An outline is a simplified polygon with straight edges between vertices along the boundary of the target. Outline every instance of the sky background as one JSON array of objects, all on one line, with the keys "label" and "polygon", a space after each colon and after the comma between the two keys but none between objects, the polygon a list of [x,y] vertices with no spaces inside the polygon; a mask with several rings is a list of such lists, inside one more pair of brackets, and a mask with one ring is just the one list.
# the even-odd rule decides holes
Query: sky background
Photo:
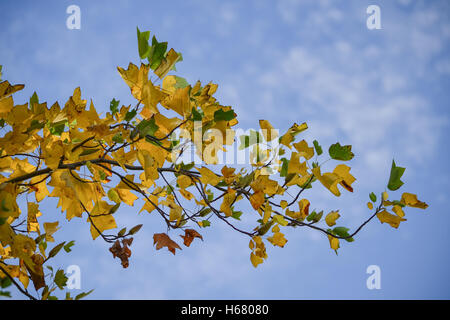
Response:
[{"label": "sky background", "polygon": [[[99,299],[450,299],[450,271],[449,240],[450,213],[448,209],[449,167],[450,1],[360,1],[115,1],[2,1],[0,5],[0,63],[3,67],[3,80],[27,85],[23,91],[15,95],[15,104],[25,103],[34,91],[50,105],[57,100],[62,106],[79,85],[84,99],[92,99],[97,111],[108,112],[110,99],[115,98],[127,105],[135,102],[117,71],[116,66],[127,67],[129,62],[139,63],[136,35],[136,26],[151,33],[183,54],[184,61],[177,65],[178,74],[194,84],[196,80],[220,84],[216,96],[223,105],[231,105],[237,114],[240,129],[258,128],[258,119],[266,119],[283,132],[294,123],[307,122],[310,129],[302,136],[309,141],[316,139],[326,148],[337,141],[352,145],[356,156],[350,163],[355,178],[354,193],[345,193],[337,199],[318,184],[305,195],[311,202],[311,206],[327,211],[339,208],[342,216],[339,222],[354,229],[371,214],[365,205],[370,191],[381,192],[386,186],[392,159],[399,165],[407,168],[403,177],[404,187],[391,195],[399,198],[403,191],[415,193],[430,205],[426,211],[411,208],[406,210],[406,220],[397,230],[375,219],[350,243],[342,242],[338,257],[330,248],[327,237],[312,231],[296,229],[286,233],[287,245],[282,249],[267,245],[269,258],[255,270],[249,260],[248,238],[217,222],[202,231],[205,242],[197,241],[174,256],[166,250],[155,251],[152,238],[154,233],[166,231],[156,215],[136,214],[140,207],[122,209],[117,213],[119,223],[128,227],[144,222],[144,226],[134,239],[129,269],[122,269],[119,259],[113,259],[107,244],[100,239],[92,240],[85,218],[65,222],[53,198],[40,203],[40,208],[49,221],[60,219],[63,229],[55,234],[56,242],[75,239],[77,243],[70,254],[61,253],[52,265],[64,267],[74,264],[81,267],[82,291],[96,289],[88,298]],[[382,30],[368,30],[366,8],[372,4],[380,5]],[[67,8],[72,3],[81,8],[81,30],[66,29]],[[381,290],[368,290],[366,285],[368,265],[378,265],[381,270]]]}]

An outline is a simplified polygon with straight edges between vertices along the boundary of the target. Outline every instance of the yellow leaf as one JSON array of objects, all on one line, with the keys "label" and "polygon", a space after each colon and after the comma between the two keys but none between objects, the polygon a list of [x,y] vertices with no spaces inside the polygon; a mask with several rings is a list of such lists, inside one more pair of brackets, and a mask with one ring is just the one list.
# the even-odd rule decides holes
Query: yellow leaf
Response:
[{"label": "yellow leaf", "polygon": [[256,210],[258,210],[262,205],[265,201],[264,194],[262,191],[257,191],[259,192],[256,192],[252,195],[251,195],[249,199],[253,208]]},{"label": "yellow leaf", "polygon": [[325,220],[328,226],[330,226],[330,227],[336,224],[336,220],[340,217],[340,213],[339,215],[338,211],[332,211],[326,216]]},{"label": "yellow leaf", "polygon": [[271,141],[279,136],[277,130],[275,130],[268,120],[259,120],[260,128],[262,129],[262,133],[266,141]]},{"label": "yellow leaf", "polygon": [[367,205],[367,206],[371,211],[373,208],[373,206],[372,202],[368,202]]},{"label": "yellow leaf", "polygon": [[300,163],[300,158],[301,154],[296,152],[292,152],[290,161],[289,161],[287,174],[295,173],[293,174],[299,174],[302,176],[306,176],[307,174],[307,168],[306,161]]},{"label": "yellow leaf", "polygon": [[383,192],[382,194],[382,198],[385,202],[388,198],[388,193],[387,192]]},{"label": "yellow leaf", "polygon": [[188,200],[190,200],[194,198],[194,195],[190,192],[186,190],[182,189],[179,190],[179,191],[184,198]]},{"label": "yellow leaf", "polygon": [[309,214],[309,210],[310,204],[309,200],[305,199],[302,199],[298,202],[299,206],[300,214],[299,218],[300,220],[304,220]]},{"label": "yellow leaf", "polygon": [[300,156],[302,156],[308,160],[312,158],[314,155],[314,149],[313,147],[309,147],[306,141],[304,140],[294,144],[293,145],[298,152]]},{"label": "yellow leaf", "polygon": [[255,268],[264,261],[263,260],[261,257],[260,257],[256,255],[252,252],[250,255],[250,259],[252,264]]},{"label": "yellow leaf", "polygon": [[217,185],[222,179],[222,178],[218,176],[212,171],[205,167],[204,167],[196,169],[200,172],[201,175],[200,180],[203,184],[209,184],[213,186]]},{"label": "yellow leaf", "polygon": [[180,188],[184,189],[188,187],[192,184],[191,178],[189,176],[183,175],[179,175],[177,179],[177,182]]},{"label": "yellow leaf", "polygon": [[43,224],[46,236],[46,241],[49,242],[54,242],[54,239],[52,235],[59,229],[58,226],[59,222],[57,220],[56,222],[50,223],[45,223]]},{"label": "yellow leaf", "polygon": [[393,212],[398,216],[402,218],[405,215],[403,210],[401,206],[399,205],[394,205],[392,209]]},{"label": "yellow leaf", "polygon": [[267,238],[267,240],[273,244],[275,246],[284,247],[284,246],[287,242],[287,241],[284,236],[284,234],[280,232],[277,232],[273,234],[273,236]]},{"label": "yellow leaf", "polygon": [[405,221],[407,220],[396,215],[393,215],[388,212],[385,210],[383,210],[383,211],[377,214],[377,216],[381,223],[387,223],[392,227],[397,229],[401,221]]},{"label": "yellow leaf", "polygon": [[402,195],[401,202],[407,206],[412,207],[424,209],[426,209],[428,206],[429,205],[424,202],[420,201],[417,199],[417,195],[409,193],[403,193]]},{"label": "yellow leaf", "polygon": [[339,249],[340,245],[339,244],[339,239],[329,235],[327,235],[329,240],[331,249],[335,250]]},{"label": "yellow leaf", "polygon": [[268,202],[266,202],[264,208],[264,210],[263,223],[267,223],[269,219],[271,216],[272,211],[272,207],[270,206]]},{"label": "yellow leaf", "polygon": [[340,192],[337,187],[337,185],[342,179],[337,176],[336,174],[332,173],[326,173],[322,175],[321,172],[320,167],[317,167],[312,169],[312,171],[314,175],[320,182],[336,196],[340,196]]},{"label": "yellow leaf", "polygon": [[349,173],[350,169],[350,167],[349,167],[344,164],[339,164],[332,172],[342,179],[339,183],[342,186],[346,189],[351,192],[353,192],[352,184],[356,179]]},{"label": "yellow leaf", "polygon": [[[117,227],[114,217],[110,213],[105,215],[91,216],[91,221],[88,219],[91,223],[90,232],[94,240],[100,235],[99,230],[102,234],[103,231],[113,229]],[[102,209],[110,207],[108,205],[96,203],[96,208],[98,205],[98,211],[94,209],[91,211],[96,214],[104,214],[109,212]],[[100,201],[101,203],[105,201]]]},{"label": "yellow leaf", "polygon": [[40,211],[39,212],[39,207],[37,203],[28,202],[27,208],[28,206],[27,226],[27,232],[36,232],[40,233],[39,224],[36,218],[42,215]]},{"label": "yellow leaf", "polygon": [[179,56],[178,52],[177,54],[173,48],[171,49],[170,49],[166,56],[161,63],[156,69],[154,72],[160,79],[164,78],[165,76],[172,68],[178,60],[180,56]]},{"label": "yellow leaf", "polygon": [[169,218],[170,221],[175,221],[179,220],[182,216],[182,208],[180,206],[176,205],[170,209]]},{"label": "yellow leaf", "polygon": [[220,207],[220,210],[225,213],[226,216],[230,216],[232,215],[232,211],[231,207],[236,198],[236,190],[233,189],[229,189],[223,198],[223,201]]}]

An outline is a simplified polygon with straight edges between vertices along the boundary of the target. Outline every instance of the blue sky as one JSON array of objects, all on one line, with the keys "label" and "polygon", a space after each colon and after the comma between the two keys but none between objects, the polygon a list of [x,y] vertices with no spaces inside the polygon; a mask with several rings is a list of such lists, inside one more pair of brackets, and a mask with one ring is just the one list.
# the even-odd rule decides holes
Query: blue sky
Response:
[{"label": "blue sky", "polygon": [[[369,191],[384,191],[393,156],[398,165],[406,167],[404,191],[416,193],[431,206],[425,211],[411,209],[406,212],[406,220],[397,231],[374,219],[351,244],[343,243],[338,256],[331,251],[326,238],[314,232],[296,229],[285,234],[289,241],[284,249],[268,247],[269,259],[255,270],[249,260],[248,239],[218,223],[203,232],[204,242],[197,242],[175,255],[153,248],[152,234],[166,230],[156,216],[138,215],[135,208],[122,209],[118,214],[120,223],[130,226],[144,222],[144,228],[134,239],[130,268],[122,269],[118,260],[113,260],[106,243],[91,238],[84,218],[65,223],[53,200],[41,205],[41,211],[51,219],[60,219],[69,236],[77,240],[73,251],[55,262],[63,267],[76,263],[82,270],[82,290],[96,289],[90,297],[100,299],[444,299],[450,299],[450,274],[449,239],[450,213],[448,209],[449,169],[450,2],[446,1],[296,1],[292,0],[256,1],[25,1],[0,3],[0,63],[3,67],[3,79],[27,85],[15,98],[15,103],[25,103],[35,90],[42,101],[64,103],[79,85],[84,99],[92,99],[98,111],[106,112],[113,97],[125,104],[134,103],[129,91],[115,68],[138,62],[136,27],[147,30],[183,54],[184,61],[177,65],[178,74],[193,84],[197,79],[219,83],[217,98],[225,105],[232,105],[238,116],[240,128],[258,128],[258,119],[269,119],[275,127],[285,131],[293,122],[307,122],[310,128],[304,136],[308,140],[318,139],[324,147],[337,141],[352,145],[356,156],[351,165],[357,180],[354,193],[335,198],[318,185],[306,196],[325,211],[340,208],[344,225],[355,227],[370,215],[365,205]],[[366,289],[366,268],[373,264],[381,267],[381,290]],[[372,4],[380,5],[382,30],[368,30],[366,8]],[[81,8],[81,30],[66,29],[67,8],[72,3]],[[56,241],[66,239],[62,230],[55,234]]]}]

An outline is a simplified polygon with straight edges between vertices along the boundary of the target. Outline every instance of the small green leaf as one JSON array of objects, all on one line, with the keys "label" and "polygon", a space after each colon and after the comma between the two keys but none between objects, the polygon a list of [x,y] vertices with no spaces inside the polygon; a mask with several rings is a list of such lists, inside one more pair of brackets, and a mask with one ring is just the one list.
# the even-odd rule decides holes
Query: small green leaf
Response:
[{"label": "small green leaf", "polygon": [[87,292],[85,292],[78,294],[75,298],[75,300],[79,300],[85,297],[94,291],[94,289],[91,290]]},{"label": "small green leaf", "polygon": [[236,116],[233,110],[232,109],[228,111],[224,111],[221,109],[220,109],[214,112],[214,120],[215,122],[222,121],[229,121],[233,120]]},{"label": "small green leaf", "polygon": [[120,132],[116,134],[115,134],[112,139],[114,142],[119,143],[123,143],[124,141],[124,139],[121,132]]},{"label": "small green leaf", "polygon": [[118,235],[117,233],[118,237],[122,237],[126,232],[126,228],[122,228],[118,233]]},{"label": "small green leaf", "polygon": [[95,153],[101,149],[99,148],[94,149],[88,148],[90,149],[83,149],[83,150],[80,154],[79,156],[84,156],[89,155]]},{"label": "small green leaf", "polygon": [[39,100],[36,92],[34,92],[32,96],[30,97],[29,104],[31,108],[34,104],[38,104],[39,102]]},{"label": "small green leaf", "polygon": [[141,229],[143,225],[141,224],[134,226],[129,232],[130,235],[132,235],[136,233]]},{"label": "small green leaf", "polygon": [[[11,293],[8,291],[4,291],[0,290],[0,296],[8,297],[11,298]],[[0,74],[0,80],[1,78],[1,72]]]},{"label": "small green leaf", "polygon": [[199,212],[199,216],[201,217],[204,217],[209,214],[212,210],[209,208],[205,208],[203,209]]},{"label": "small green leaf", "polygon": [[165,55],[167,48],[167,42],[158,42],[155,36],[153,36],[152,41],[152,45],[149,53],[148,54],[148,59],[150,66],[151,69],[154,70],[160,65]]},{"label": "small green leaf", "polygon": [[142,120],[136,127],[138,130],[141,137],[145,137],[147,135],[153,136],[155,133],[155,132],[160,128],[156,125],[155,120],[153,117],[149,120]]},{"label": "small green leaf", "polygon": [[393,159],[388,185],[388,189],[392,191],[398,190],[404,183],[400,179],[404,173],[405,169],[406,168],[401,167],[397,167],[394,160]]},{"label": "small green leaf", "polygon": [[370,200],[375,203],[377,200],[377,195],[376,197],[375,193],[371,192],[369,195]]},{"label": "small green leaf", "polygon": [[10,278],[6,276],[6,277],[0,279],[0,285],[2,289],[9,287],[12,283],[11,279]]},{"label": "small green leaf", "polygon": [[197,111],[195,107],[193,107],[192,110],[193,119],[191,120],[196,121],[202,121],[203,117],[203,114],[201,112]]},{"label": "small green leaf", "polygon": [[332,159],[346,161],[351,160],[354,156],[355,155],[351,152],[352,146],[350,145],[341,146],[339,142],[335,144],[331,145],[329,149],[329,154]]},{"label": "small green leaf", "polygon": [[60,269],[56,272],[53,282],[57,285],[59,289],[63,289],[63,288],[66,284],[68,279],[67,277],[62,269]]},{"label": "small green leaf", "polygon": [[209,220],[202,220],[202,226],[205,227],[209,227],[211,224]]},{"label": "small green leaf", "polygon": [[282,165],[280,173],[280,177],[286,177],[287,175],[288,170],[289,160],[285,159],[287,158],[282,158],[281,161],[282,161]]},{"label": "small green leaf", "polygon": [[231,217],[237,220],[240,220],[240,216],[244,213],[241,211],[234,211],[233,209]]},{"label": "small green leaf", "polygon": [[[175,76],[176,82],[174,86],[176,88],[184,88],[188,86],[189,84],[186,79],[178,76]],[[182,60],[177,60],[180,61]]]},{"label": "small green leaf", "polygon": [[314,140],[313,143],[315,150],[317,155],[320,156],[323,152],[322,148],[319,144],[317,140]]},{"label": "small green leaf", "polygon": [[[348,234],[349,229],[344,227],[336,227],[331,231],[338,236],[345,238],[350,236],[349,232]],[[352,238],[346,238],[345,240],[348,242],[352,242],[355,240]]]},{"label": "small green leaf", "polygon": [[130,121],[136,116],[137,112],[134,108],[133,110],[127,112],[125,116],[125,121],[129,122]]},{"label": "small green leaf", "polygon": [[63,242],[61,243],[56,246],[49,252],[48,257],[49,258],[51,258],[57,255],[62,248],[64,247],[65,243],[66,242]]},{"label": "small green leaf", "polygon": [[148,43],[148,42],[150,35],[150,31],[140,32],[139,28],[137,27],[138,48],[139,55],[141,59],[143,59],[147,58],[149,53],[150,53],[150,47]]},{"label": "small green leaf", "polygon": [[117,113],[118,112],[118,108],[120,100],[118,101],[114,99],[116,98],[113,98],[110,103],[110,110],[112,114],[113,115]]},{"label": "small green leaf", "polygon": [[57,122],[56,123],[52,123],[49,128],[50,132],[52,135],[61,136],[61,135],[64,131],[65,127],[67,121],[65,120]]},{"label": "small green leaf", "polygon": [[75,242],[76,241],[71,240],[73,241],[71,241],[65,245],[64,245],[63,249],[64,247],[64,249],[67,253],[70,252],[71,252],[71,247],[74,246]]}]

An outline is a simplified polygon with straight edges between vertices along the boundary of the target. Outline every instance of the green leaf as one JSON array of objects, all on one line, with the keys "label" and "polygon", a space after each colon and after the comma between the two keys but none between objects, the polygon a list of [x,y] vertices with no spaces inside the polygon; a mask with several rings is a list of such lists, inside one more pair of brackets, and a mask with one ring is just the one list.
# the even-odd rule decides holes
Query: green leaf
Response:
[{"label": "green leaf", "polygon": [[62,132],[64,132],[66,122],[68,121],[64,120],[63,121],[55,122],[57,123],[52,123],[49,128],[52,135],[61,136]]},{"label": "green leaf", "polygon": [[[273,220],[270,220],[270,221],[264,224],[258,229],[258,233],[259,235],[263,235],[266,234],[275,221]],[[278,220],[276,221],[277,223],[278,221]]]},{"label": "green leaf", "polygon": [[78,294],[75,298],[75,300],[79,300],[85,297],[94,291],[94,289],[91,290],[87,292],[85,292]]},{"label": "green leaf", "polygon": [[115,134],[112,139],[114,142],[119,143],[123,143],[124,141],[123,137],[121,132],[120,132],[116,134]]},{"label": "green leaf", "polygon": [[7,276],[1,279],[0,280],[0,285],[2,289],[9,287],[12,283],[11,279]]},{"label": "green leaf", "polygon": [[150,35],[150,31],[140,32],[139,28],[137,27],[138,48],[139,55],[141,59],[143,59],[147,58],[150,52],[150,47],[148,42]]},{"label": "green leaf", "polygon": [[315,150],[317,155],[320,156],[323,152],[322,148],[319,144],[317,140],[314,140],[313,143]]},{"label": "green leaf", "polygon": [[341,146],[339,142],[335,144],[331,145],[329,149],[329,154],[332,159],[346,161],[351,160],[354,156],[354,155],[351,151],[352,146],[350,145]]},{"label": "green leaf", "polygon": [[116,114],[119,111],[118,108],[120,101],[120,100],[118,101],[114,99],[116,98],[113,98],[110,103],[110,108],[112,115]]},{"label": "green leaf", "polygon": [[[174,86],[176,88],[184,88],[188,86],[189,84],[186,79],[178,76],[175,76],[176,82]],[[181,59],[177,60],[180,61],[180,60]]]},{"label": "green leaf", "polygon": [[126,232],[126,228],[122,228],[118,233],[118,235],[117,233],[118,237],[122,237]]},{"label": "green leaf", "polygon": [[323,215],[323,211],[321,211],[318,213],[314,211],[308,215],[306,219],[307,219],[307,221],[316,223],[320,221]]},{"label": "green leaf", "polygon": [[0,225],[3,225],[6,221],[8,218],[6,217],[0,217]]},{"label": "green leaf", "polygon": [[224,111],[221,109],[220,109],[214,112],[214,120],[215,122],[222,121],[229,121],[233,120],[236,116],[233,110],[232,109],[228,111]]},{"label": "green leaf", "polygon": [[49,252],[48,257],[49,258],[51,258],[57,255],[62,248],[64,247],[65,243],[66,242],[63,242],[61,243],[56,246]]},{"label": "green leaf", "polygon": [[205,227],[209,227],[211,224],[209,220],[202,220],[202,226]]},{"label": "green leaf", "polygon": [[282,158],[281,161],[282,161],[282,165],[280,173],[280,177],[286,177],[287,175],[288,170],[289,160],[285,158]]},{"label": "green leaf", "polygon": [[377,200],[377,195],[376,197],[375,193],[371,192],[369,195],[370,200],[375,203]]},{"label": "green leaf", "polygon": [[134,108],[132,111],[128,111],[125,116],[125,121],[129,122],[130,121],[136,116],[137,112]]},{"label": "green leaf", "polygon": [[75,242],[75,241],[72,240],[63,247],[64,249],[67,253],[70,252],[71,252],[71,247],[74,246]]},{"label": "green leaf", "polygon": [[234,211],[233,209],[231,217],[237,220],[240,220],[240,216],[244,213],[241,211]]},{"label": "green leaf", "polygon": [[58,287],[59,289],[63,289],[63,288],[66,284],[68,279],[63,270],[61,269],[59,269],[56,273],[54,278],[54,282]]},{"label": "green leaf", "polygon": [[[348,233],[349,229],[345,227],[336,227],[331,231],[338,236],[343,237],[348,237],[351,235]],[[348,242],[352,242],[355,240],[352,238],[346,238],[345,240]]]},{"label": "green leaf", "polygon": [[32,132],[34,130],[38,130],[43,128],[44,126],[45,128],[46,122],[44,121],[45,122],[41,122],[37,120],[32,120],[30,126],[26,131],[26,133]]},{"label": "green leaf", "polygon": [[199,212],[199,216],[201,217],[204,217],[209,214],[212,210],[209,208],[205,208],[203,209]]},{"label": "green leaf", "polygon": [[155,120],[153,117],[149,120],[142,120],[136,127],[141,137],[145,137],[147,135],[153,136],[158,129],[159,127],[156,125]]},{"label": "green leaf", "polygon": [[167,48],[167,42],[158,42],[155,36],[153,36],[152,41],[152,45],[150,51],[148,55],[148,59],[150,66],[151,69],[154,70],[160,65],[165,55]]},{"label": "green leaf", "polygon": [[38,104],[39,102],[39,100],[36,92],[34,92],[32,96],[30,98],[29,102],[29,106],[32,108],[34,104]]},{"label": "green leaf", "polygon": [[249,147],[250,143],[250,137],[247,135],[242,135],[238,138],[240,138],[240,143],[239,150],[243,150],[248,147]]},{"label": "green leaf", "polygon": [[400,179],[404,173],[405,169],[406,168],[401,167],[397,167],[394,160],[393,159],[388,185],[388,189],[392,191],[398,190],[404,183]]},{"label": "green leaf", "polygon": [[79,156],[84,156],[92,154],[100,150],[100,148],[93,149],[89,148],[90,149],[83,149],[83,151],[81,152]]},{"label": "green leaf", "polygon": [[129,232],[130,235],[132,235],[136,233],[141,229],[143,225],[141,224],[134,226]]},{"label": "green leaf", "polygon": [[192,110],[193,119],[191,120],[196,121],[202,121],[203,117],[203,113],[202,113],[198,111],[197,111],[195,107],[193,107]]},{"label": "green leaf", "polygon": [[[0,296],[8,297],[11,298],[11,293],[8,291],[4,291],[0,290]],[[0,74],[0,80],[1,78],[1,72]]]}]

